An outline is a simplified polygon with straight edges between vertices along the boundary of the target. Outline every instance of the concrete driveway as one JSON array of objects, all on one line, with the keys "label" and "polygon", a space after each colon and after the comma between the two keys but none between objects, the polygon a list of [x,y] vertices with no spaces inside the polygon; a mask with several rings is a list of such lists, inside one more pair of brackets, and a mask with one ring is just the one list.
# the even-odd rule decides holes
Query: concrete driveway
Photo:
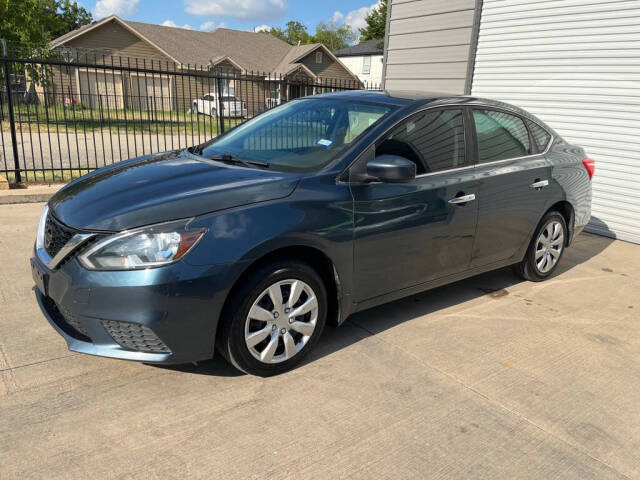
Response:
[{"label": "concrete driveway", "polygon": [[219,358],[198,366],[163,368],[72,354],[38,311],[31,289],[28,260],[41,205],[0,205],[0,478],[278,478],[536,478],[640,478],[640,246],[583,234],[565,255],[559,276],[540,284],[520,282],[507,269],[490,273],[358,314],[339,328],[327,328],[318,350],[301,368],[270,380],[239,375]]}]

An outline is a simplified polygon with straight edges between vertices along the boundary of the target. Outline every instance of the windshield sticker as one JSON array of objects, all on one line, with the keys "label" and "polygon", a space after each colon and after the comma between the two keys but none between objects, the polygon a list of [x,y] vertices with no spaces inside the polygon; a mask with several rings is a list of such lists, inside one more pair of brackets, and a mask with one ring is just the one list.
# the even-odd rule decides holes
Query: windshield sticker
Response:
[{"label": "windshield sticker", "polygon": [[333,143],[333,141],[328,139],[319,139],[316,143],[317,145],[326,147],[330,147]]}]

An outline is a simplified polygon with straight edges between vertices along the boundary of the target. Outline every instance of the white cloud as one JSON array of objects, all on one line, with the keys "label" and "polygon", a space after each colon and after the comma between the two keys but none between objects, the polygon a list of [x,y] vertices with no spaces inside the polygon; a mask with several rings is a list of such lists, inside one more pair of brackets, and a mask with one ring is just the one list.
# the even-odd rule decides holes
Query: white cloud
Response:
[{"label": "white cloud", "polygon": [[263,21],[274,20],[282,18],[286,12],[288,7],[286,0],[185,0],[186,12],[193,15],[210,16],[224,16],[251,21]]},{"label": "white cloud", "polygon": [[351,11],[345,14],[345,13],[339,11],[335,11],[331,20],[337,23],[343,23],[351,26],[351,27],[356,34],[359,34],[359,29],[366,27],[365,16],[373,9],[378,7],[378,3],[375,3],[367,7],[362,7]]},{"label": "white cloud", "polygon": [[204,31],[211,31],[214,29],[215,23],[212,21],[206,21],[199,26],[199,30]]},{"label": "white cloud", "polygon": [[191,25],[187,24],[181,25],[177,25],[174,21],[170,20],[166,20],[160,25],[164,26],[177,28],[181,28],[189,30],[193,30],[192,29]]},{"label": "white cloud", "polygon": [[261,25],[254,27],[254,31],[255,33],[262,32],[269,32],[272,28],[271,26],[264,24],[262,25]]},{"label": "white cloud", "polygon": [[98,0],[92,12],[93,16],[97,19],[103,18],[107,16],[115,14],[121,17],[127,17],[136,13],[139,4],[139,0]]}]

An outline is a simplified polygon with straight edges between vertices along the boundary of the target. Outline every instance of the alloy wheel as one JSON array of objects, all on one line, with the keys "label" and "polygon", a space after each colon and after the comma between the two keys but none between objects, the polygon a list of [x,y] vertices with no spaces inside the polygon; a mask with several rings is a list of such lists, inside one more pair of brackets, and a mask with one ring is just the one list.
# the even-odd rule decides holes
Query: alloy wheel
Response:
[{"label": "alloy wheel", "polygon": [[546,225],[541,231],[536,241],[535,258],[536,267],[542,273],[548,273],[554,268],[560,258],[564,243],[564,227],[559,221],[553,220]]},{"label": "alloy wheel", "polygon": [[245,343],[252,356],[261,362],[269,364],[279,363],[290,359],[302,350],[313,334],[316,327],[319,309],[316,294],[308,284],[298,279],[286,279],[272,284],[259,295],[249,310],[245,323]]}]

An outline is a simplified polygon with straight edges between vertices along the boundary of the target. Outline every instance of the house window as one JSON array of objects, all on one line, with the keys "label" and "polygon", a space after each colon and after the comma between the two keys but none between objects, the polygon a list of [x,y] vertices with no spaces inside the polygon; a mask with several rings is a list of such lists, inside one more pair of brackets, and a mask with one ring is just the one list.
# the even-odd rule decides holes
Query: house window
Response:
[{"label": "house window", "polygon": [[316,64],[322,64],[323,59],[323,55],[321,51],[317,51],[315,55]]},{"label": "house window", "polygon": [[222,95],[235,96],[235,81],[232,79],[221,79]]},{"label": "house window", "polygon": [[278,99],[279,97],[280,91],[279,93],[280,88],[279,84],[271,81],[270,86],[270,98],[274,99]]},{"label": "house window", "polygon": [[364,74],[368,74],[370,73],[371,63],[371,57],[369,56],[364,56],[363,58],[363,62],[362,73]]}]

